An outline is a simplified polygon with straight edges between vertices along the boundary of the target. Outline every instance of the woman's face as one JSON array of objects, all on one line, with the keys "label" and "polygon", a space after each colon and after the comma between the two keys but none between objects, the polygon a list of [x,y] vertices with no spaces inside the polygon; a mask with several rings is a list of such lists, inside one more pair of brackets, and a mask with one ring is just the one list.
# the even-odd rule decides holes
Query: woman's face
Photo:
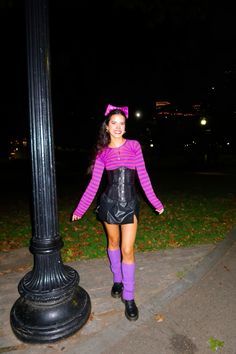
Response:
[{"label": "woman's face", "polygon": [[126,119],[123,115],[119,114],[115,114],[110,117],[110,119],[108,125],[106,126],[109,133],[110,133],[111,137],[117,138],[122,137],[125,132],[125,123]]}]

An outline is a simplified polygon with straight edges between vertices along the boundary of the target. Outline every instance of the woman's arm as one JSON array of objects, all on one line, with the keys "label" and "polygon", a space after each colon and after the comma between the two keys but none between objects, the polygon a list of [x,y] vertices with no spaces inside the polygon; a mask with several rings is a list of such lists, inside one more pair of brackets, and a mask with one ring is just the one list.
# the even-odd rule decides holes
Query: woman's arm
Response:
[{"label": "woman's arm", "polygon": [[73,213],[72,220],[72,221],[80,219],[83,216],[90,206],[98,190],[102,176],[104,169],[104,164],[100,158],[101,157],[97,157],[95,161],[95,162],[93,170],[92,177],[86,189],[77,206]]},{"label": "woman's arm", "polygon": [[161,214],[164,210],[164,207],[161,202],[157,197],[154,191],[148,174],[146,168],[140,144],[137,140],[135,146],[136,163],[136,167],[140,183],[144,191],[146,196],[155,209],[157,211]]}]

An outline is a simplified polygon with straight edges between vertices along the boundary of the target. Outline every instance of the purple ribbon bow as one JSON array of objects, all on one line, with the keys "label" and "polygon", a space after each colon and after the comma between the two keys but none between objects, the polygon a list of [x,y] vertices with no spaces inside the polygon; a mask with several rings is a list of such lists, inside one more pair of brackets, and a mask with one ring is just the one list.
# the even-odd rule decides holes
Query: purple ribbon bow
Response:
[{"label": "purple ribbon bow", "polygon": [[116,107],[110,104],[108,104],[105,114],[106,117],[112,110],[118,109],[121,110],[125,115],[127,119],[128,117],[128,108],[127,106],[121,107]]}]

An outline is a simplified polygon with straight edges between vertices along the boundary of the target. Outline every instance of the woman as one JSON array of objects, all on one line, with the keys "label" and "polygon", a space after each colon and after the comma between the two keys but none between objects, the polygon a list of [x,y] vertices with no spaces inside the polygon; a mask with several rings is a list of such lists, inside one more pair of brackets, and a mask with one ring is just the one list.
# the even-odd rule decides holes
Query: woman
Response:
[{"label": "woman", "polygon": [[101,127],[98,140],[96,156],[92,169],[92,177],[77,207],[73,212],[72,221],[80,219],[90,206],[98,190],[104,169],[106,169],[108,177],[108,184],[100,199],[100,204],[98,208],[98,217],[104,223],[108,238],[108,249],[107,251],[113,276],[113,285],[111,291],[111,295],[116,298],[122,297],[122,299],[125,304],[125,315],[130,321],[138,319],[138,309],[136,305],[134,296],[135,286],[135,268],[134,245],[136,236],[139,212],[139,203],[134,184],[136,171],[142,187],[148,199],[158,213],[160,214],[164,211],[164,207],[154,192],[148,174],[146,170],[141,147],[138,141],[124,138],[126,121],[128,117],[128,107],[115,107],[109,104],[105,113],[106,118]]}]

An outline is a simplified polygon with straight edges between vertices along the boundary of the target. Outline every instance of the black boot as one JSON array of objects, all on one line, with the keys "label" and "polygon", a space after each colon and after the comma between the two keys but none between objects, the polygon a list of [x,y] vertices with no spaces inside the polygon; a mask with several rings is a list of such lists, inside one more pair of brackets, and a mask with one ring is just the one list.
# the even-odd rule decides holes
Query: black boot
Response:
[{"label": "black boot", "polygon": [[134,300],[123,300],[123,301],[125,304],[125,315],[128,320],[132,321],[136,321],[138,318],[139,314],[138,309],[136,305]]},{"label": "black boot", "polygon": [[121,283],[117,283],[116,281],[113,285],[113,286],[111,290],[111,296],[115,298],[120,298],[122,293],[123,288],[123,284]]}]

